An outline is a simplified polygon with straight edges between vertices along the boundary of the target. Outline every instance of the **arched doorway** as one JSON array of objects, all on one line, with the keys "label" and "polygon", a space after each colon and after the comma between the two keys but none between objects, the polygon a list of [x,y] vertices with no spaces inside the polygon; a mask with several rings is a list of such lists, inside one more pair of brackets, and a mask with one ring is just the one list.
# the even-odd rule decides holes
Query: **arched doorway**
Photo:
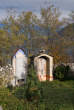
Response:
[{"label": "arched doorway", "polygon": [[45,54],[43,54],[35,58],[34,62],[37,74],[40,81],[44,81],[48,80],[52,81],[53,79],[53,57],[49,56]]},{"label": "arched doorway", "polygon": [[27,57],[24,53],[23,50],[19,49],[15,54],[13,57],[12,61],[13,71],[14,76],[13,85],[16,86],[14,85],[19,85],[24,84],[25,80],[26,82],[27,69],[27,65],[28,61],[27,63]]}]

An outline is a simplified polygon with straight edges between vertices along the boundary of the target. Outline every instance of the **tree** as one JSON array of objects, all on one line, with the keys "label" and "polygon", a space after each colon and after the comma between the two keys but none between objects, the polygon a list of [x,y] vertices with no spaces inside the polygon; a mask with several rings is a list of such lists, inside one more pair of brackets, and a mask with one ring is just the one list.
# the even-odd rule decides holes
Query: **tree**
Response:
[{"label": "tree", "polygon": [[[3,59],[4,59],[3,54],[9,59],[13,54],[14,53],[13,51],[18,48],[25,48],[29,50],[31,50],[30,53],[32,55],[38,53],[38,52],[40,49],[44,49],[48,51],[49,54],[52,54],[57,61],[60,61],[60,60],[61,57],[61,61],[64,61],[63,59],[67,57],[64,56],[68,55],[65,53],[66,48],[64,48],[68,46],[69,43],[71,46],[72,41],[66,42],[66,38],[64,34],[64,38],[63,35],[62,37],[59,30],[61,30],[61,27],[63,24],[64,23],[59,21],[60,12],[54,6],[50,5],[46,8],[42,8],[41,11],[41,18],[39,18],[32,12],[31,11],[27,12],[23,12],[16,18],[14,13],[14,17],[12,13],[10,14],[9,15],[6,19],[2,21],[3,27],[1,31],[3,31],[3,35],[1,36],[2,41],[1,39],[0,41],[1,43],[1,47],[0,49],[2,54],[0,60]],[[6,44],[4,43],[4,39],[2,37],[2,36],[6,36],[5,37],[5,40]],[[5,46],[4,52],[2,46],[6,45]],[[2,44],[3,42],[4,44],[4,45]],[[62,50],[62,52],[59,51]],[[60,58],[59,57],[57,56],[60,56]],[[67,32],[66,33],[67,35]],[[5,32],[5,35],[4,34]]]},{"label": "tree", "polygon": [[64,40],[59,33],[59,29],[60,29],[62,25],[63,25],[65,24],[61,21],[59,21],[60,14],[62,14],[58,11],[59,10],[52,5],[50,5],[46,8],[42,8],[41,11],[41,19],[40,26],[45,30],[47,34],[46,37],[47,37],[46,48],[48,50],[49,54],[52,54],[50,55],[54,56],[55,62],[58,63],[60,62],[58,61],[64,61],[65,58],[65,62],[66,61],[68,57],[67,58],[67,53],[66,55],[64,48],[65,50],[64,45]]},{"label": "tree", "polygon": [[58,17],[59,19],[60,13],[57,8],[56,8],[52,5],[50,5],[46,8],[42,8],[41,11],[41,25],[46,31],[48,36],[52,35],[51,34],[52,32],[52,34],[56,33],[56,31],[59,27],[59,26],[63,24],[59,21]]}]

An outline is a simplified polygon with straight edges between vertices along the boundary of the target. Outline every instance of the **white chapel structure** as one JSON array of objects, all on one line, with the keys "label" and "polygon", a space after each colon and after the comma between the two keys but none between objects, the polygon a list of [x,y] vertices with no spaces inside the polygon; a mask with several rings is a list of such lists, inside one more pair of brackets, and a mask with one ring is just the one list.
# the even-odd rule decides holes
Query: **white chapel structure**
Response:
[{"label": "white chapel structure", "polygon": [[37,74],[39,80],[42,81],[47,81],[45,80],[53,81],[53,57],[50,56],[46,54],[42,54],[40,55],[36,57],[35,56],[34,63]]},{"label": "white chapel structure", "polygon": [[23,50],[21,49],[19,49],[15,54],[13,57],[12,62],[13,69],[14,79],[12,81],[12,85],[14,86],[19,85],[25,82],[26,80],[27,71],[28,59],[26,55],[25,55]]}]

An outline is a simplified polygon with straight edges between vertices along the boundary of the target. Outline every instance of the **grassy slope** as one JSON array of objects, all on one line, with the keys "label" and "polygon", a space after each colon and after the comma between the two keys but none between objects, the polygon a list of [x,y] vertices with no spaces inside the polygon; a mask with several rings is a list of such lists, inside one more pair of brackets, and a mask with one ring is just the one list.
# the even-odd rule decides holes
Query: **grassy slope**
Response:
[{"label": "grassy slope", "polygon": [[9,92],[9,90],[5,88],[0,88],[0,104],[3,108],[3,110],[24,110],[24,104],[21,102]]},{"label": "grassy slope", "polygon": [[2,105],[4,109],[5,110],[74,110],[74,81],[68,81],[62,82],[58,81],[55,81],[51,82],[41,83],[40,85],[42,88],[42,97],[39,101],[38,105],[38,109],[36,108],[35,107],[32,103],[31,105],[31,101],[29,105],[28,104],[29,108],[30,109],[24,107],[27,107],[25,106],[23,101],[21,99],[21,101],[16,97],[10,93],[8,89],[0,89],[0,105]]},{"label": "grassy slope", "polygon": [[45,106],[46,104],[46,109],[49,110],[74,110],[74,81],[69,81],[63,82],[55,81],[53,82],[42,84],[42,87],[44,87],[43,90],[43,100],[40,100],[44,103],[46,103]]}]

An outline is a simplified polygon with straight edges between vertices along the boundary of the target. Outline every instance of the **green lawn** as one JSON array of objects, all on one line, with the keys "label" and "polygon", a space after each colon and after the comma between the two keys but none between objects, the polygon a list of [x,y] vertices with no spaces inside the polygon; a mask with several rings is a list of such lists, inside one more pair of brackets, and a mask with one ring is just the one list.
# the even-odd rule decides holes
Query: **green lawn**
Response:
[{"label": "green lawn", "polygon": [[[2,105],[4,109],[2,110],[74,110],[74,81],[54,81],[52,82],[40,83],[39,87],[41,87],[41,96],[36,103],[30,102],[32,101],[28,102],[27,99],[25,102],[23,99],[19,99],[15,96],[14,96],[12,92],[9,92],[9,90],[4,88],[0,89],[0,105]],[[22,95],[22,90],[20,94]]]},{"label": "green lawn", "polygon": [[43,99],[41,99],[42,103],[45,103],[45,106],[46,110],[74,110],[74,81],[61,81],[63,82],[58,81],[54,81],[52,82],[42,83],[43,93],[42,91],[43,96]]}]

